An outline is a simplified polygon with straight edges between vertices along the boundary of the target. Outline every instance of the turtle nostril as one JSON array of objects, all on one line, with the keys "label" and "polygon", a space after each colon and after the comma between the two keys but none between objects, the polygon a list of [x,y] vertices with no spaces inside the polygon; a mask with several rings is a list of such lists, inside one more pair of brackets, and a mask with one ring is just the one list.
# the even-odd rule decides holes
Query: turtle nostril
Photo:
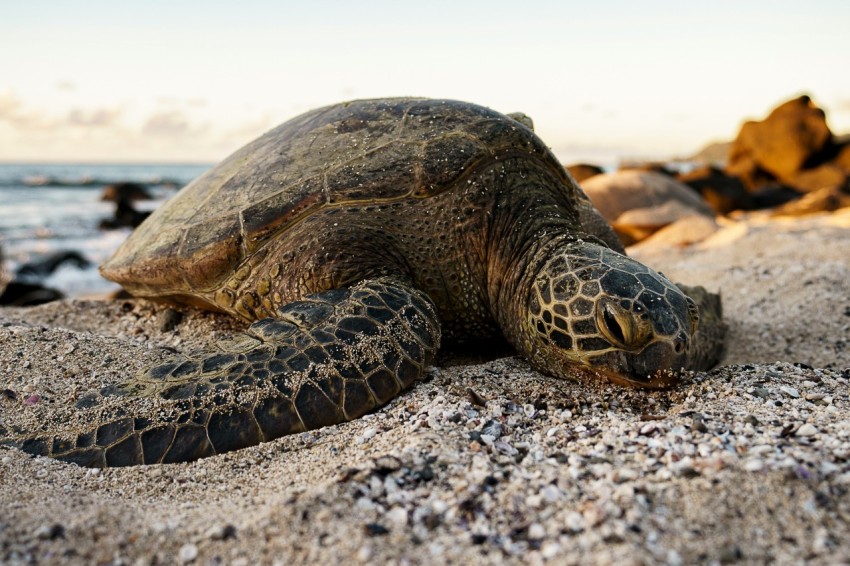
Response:
[{"label": "turtle nostril", "polygon": [[676,354],[683,354],[686,348],[686,342],[683,340],[679,340],[677,341],[676,341],[674,346],[674,350]]}]

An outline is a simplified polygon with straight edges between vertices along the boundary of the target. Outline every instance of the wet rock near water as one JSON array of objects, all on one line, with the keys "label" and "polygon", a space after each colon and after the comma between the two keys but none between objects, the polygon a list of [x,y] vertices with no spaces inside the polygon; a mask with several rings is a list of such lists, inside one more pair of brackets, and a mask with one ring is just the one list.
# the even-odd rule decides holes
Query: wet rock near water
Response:
[{"label": "wet rock near water", "polygon": [[62,299],[66,296],[61,291],[52,288],[45,283],[46,279],[64,266],[79,269],[85,269],[91,267],[91,262],[80,253],[72,250],[60,250],[42,255],[20,266],[15,272],[13,277],[7,275],[5,283],[0,272],[0,305],[13,306],[34,306]]},{"label": "wet rock near water", "polygon": [[73,250],[59,250],[54,252],[50,252],[21,265],[16,271],[16,278],[30,280],[40,280],[49,276],[56,272],[61,267],[66,266],[70,266],[77,269],[85,269],[91,267],[91,262],[82,254]]},{"label": "wet rock near water", "polygon": [[146,186],[142,184],[133,182],[122,182],[113,184],[104,188],[100,200],[113,202],[147,200],[153,199],[152,195]]},{"label": "wet rock near water", "polygon": [[99,228],[103,230],[122,228],[135,228],[150,215],[150,211],[138,211],[135,207],[134,202],[142,200],[149,200],[153,197],[146,186],[135,182],[120,182],[105,187],[100,200],[114,202],[116,207],[113,217],[100,221]]},{"label": "wet rock near water", "polygon": [[18,281],[11,281],[5,287],[0,294],[0,305],[7,306],[17,306],[22,307],[39,305],[62,299],[66,296],[59,291],[37,283],[29,283]]},{"label": "wet rock near water", "polygon": [[137,211],[131,201],[127,200],[121,200],[116,203],[116,208],[113,217],[101,221],[98,226],[102,230],[106,230],[122,228],[134,228],[140,225],[151,213],[150,211]]}]

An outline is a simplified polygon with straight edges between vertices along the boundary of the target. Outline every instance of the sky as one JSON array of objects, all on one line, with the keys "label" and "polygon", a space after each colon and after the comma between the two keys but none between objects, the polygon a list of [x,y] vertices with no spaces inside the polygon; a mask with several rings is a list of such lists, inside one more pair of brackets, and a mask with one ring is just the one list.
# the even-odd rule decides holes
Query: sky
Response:
[{"label": "sky", "polygon": [[533,117],[537,133],[563,161],[609,162],[624,158],[651,158],[690,155],[708,142],[733,138],[744,119],[764,117],[775,104],[806,92],[825,110],[834,133],[850,132],[850,32],[850,3],[845,0],[676,2],[670,1],[419,0],[373,1],[150,0],[135,2],[88,0],[0,0],[0,162],[216,162],[268,129],[311,108],[356,98],[419,96],[467,100],[504,112],[522,111]]}]

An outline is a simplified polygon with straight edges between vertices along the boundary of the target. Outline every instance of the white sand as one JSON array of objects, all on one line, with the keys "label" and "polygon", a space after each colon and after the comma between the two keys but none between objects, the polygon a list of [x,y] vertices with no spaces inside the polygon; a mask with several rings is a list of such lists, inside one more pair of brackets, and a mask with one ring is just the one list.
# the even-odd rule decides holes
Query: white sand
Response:
[{"label": "white sand", "polygon": [[[850,398],[850,213],[790,221],[752,221],[726,226],[703,244],[676,250],[642,247],[632,253],[677,280],[722,290],[731,333],[724,366],[669,391],[649,392],[555,380],[535,373],[517,357],[431,370],[427,379],[383,409],[356,421],[188,464],[95,471],[0,448],[0,562],[5,563],[352,563],[551,563],[631,564],[747,561],[838,563],[850,556]],[[169,355],[165,347],[187,350],[235,327],[232,321],[204,313],[188,313],[174,332],[159,330],[166,309],[141,302],[76,302],[29,309],[0,309],[0,388],[15,391],[16,400],[0,393],[0,425],[32,423],[69,406],[83,392],[117,380]],[[485,406],[474,405],[468,388],[487,400]]]}]

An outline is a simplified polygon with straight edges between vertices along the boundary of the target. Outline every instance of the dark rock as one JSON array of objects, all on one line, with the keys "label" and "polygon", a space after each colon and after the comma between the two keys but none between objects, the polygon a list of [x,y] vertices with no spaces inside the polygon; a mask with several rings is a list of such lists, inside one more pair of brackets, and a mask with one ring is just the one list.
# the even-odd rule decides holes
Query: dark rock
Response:
[{"label": "dark rock", "polygon": [[209,538],[213,540],[224,540],[235,539],[237,536],[237,530],[235,526],[229,523],[227,524],[214,527],[208,531]]},{"label": "dark rock", "polygon": [[788,181],[807,165],[816,164],[817,157],[829,149],[832,135],[827,125],[824,112],[813,104],[809,96],[801,96],[776,107],[765,120],[745,122],[730,149],[727,172],[740,177],[749,188],[756,188],[761,172],[783,181]]},{"label": "dark rock", "polygon": [[774,183],[775,178],[759,166],[752,156],[748,155],[739,155],[733,160],[731,156],[728,163],[725,171],[729,174],[740,179],[746,188],[751,191],[755,191],[767,184]]},{"label": "dark rock", "polygon": [[150,200],[152,196],[144,185],[132,182],[121,182],[105,187],[100,200],[115,202],[145,200]]},{"label": "dark rock", "polygon": [[426,464],[420,468],[413,470],[411,475],[414,481],[419,482],[427,482],[433,480],[435,476],[435,472],[431,466]]},{"label": "dark rock", "polygon": [[100,222],[99,229],[113,229],[125,227],[135,228],[145,220],[151,213],[147,211],[136,211],[130,200],[121,200],[116,203],[116,210],[112,219],[105,219]]},{"label": "dark rock", "polygon": [[57,300],[64,298],[64,295],[58,291],[38,284],[15,281],[11,281],[0,295],[0,305],[11,306],[33,306]]},{"label": "dark rock", "polygon": [[378,523],[368,523],[364,525],[364,530],[367,536],[373,537],[374,536],[379,536],[388,534],[390,532],[388,528]]},{"label": "dark rock", "polygon": [[846,144],[841,145],[836,148],[836,156],[833,161],[833,163],[847,173],[850,174],[850,142],[844,143]]},{"label": "dark rock", "polygon": [[65,538],[65,529],[63,525],[57,523],[53,524],[46,524],[42,525],[36,530],[34,534],[38,539],[45,540],[54,540],[60,538]]},{"label": "dark rock", "polygon": [[113,218],[101,221],[99,225],[100,229],[112,229],[126,227],[136,228],[150,213],[137,211],[133,205],[133,201],[147,200],[152,198],[146,187],[137,183],[125,182],[107,186],[100,200],[116,202],[116,209]]},{"label": "dark rock", "polygon": [[573,177],[576,181],[580,183],[585,180],[596,175],[604,173],[604,170],[598,166],[590,164],[581,163],[579,164],[574,164],[566,167],[566,169]]},{"label": "dark rock", "polygon": [[776,182],[772,182],[762,186],[752,192],[753,204],[753,209],[761,209],[772,208],[798,199],[800,195],[797,191],[785,185]]},{"label": "dark rock", "polygon": [[78,252],[69,250],[64,250],[47,254],[18,268],[14,279],[3,285],[1,273],[0,276],[0,305],[15,306],[33,306],[63,299],[64,295],[60,291],[44,286],[42,280],[52,274],[63,264],[71,264],[78,268],[83,269],[90,266],[91,262]]},{"label": "dark rock", "polygon": [[728,175],[718,168],[713,166],[703,166],[686,173],[678,174],[678,180],[698,192],[718,214],[727,214],[734,210],[750,210],[754,208],[754,199],[748,192],[739,178]]},{"label": "dark rock", "polygon": [[65,264],[70,264],[80,269],[84,269],[91,266],[91,262],[80,253],[72,250],[62,250],[47,254],[35,260],[22,265],[16,272],[16,278],[23,279],[29,281],[42,279],[52,274],[60,267]]}]

